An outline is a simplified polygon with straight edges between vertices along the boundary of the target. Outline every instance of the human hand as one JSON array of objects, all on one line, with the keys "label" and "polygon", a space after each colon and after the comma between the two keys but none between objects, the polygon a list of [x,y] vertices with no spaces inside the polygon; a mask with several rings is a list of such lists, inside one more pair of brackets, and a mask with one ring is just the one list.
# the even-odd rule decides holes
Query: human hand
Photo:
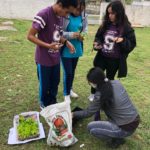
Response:
[{"label": "human hand", "polygon": [[115,43],[119,43],[123,41],[124,39],[121,37],[118,37],[114,38],[114,41]]},{"label": "human hand", "polygon": [[81,41],[83,41],[87,35],[87,33],[85,32],[81,32],[78,39]]},{"label": "human hand", "polygon": [[93,43],[93,47],[95,50],[99,50],[103,47],[102,46],[100,43],[96,42]]},{"label": "human hand", "polygon": [[78,38],[78,40],[82,42],[84,40],[84,36],[83,36],[80,34]]},{"label": "human hand", "polygon": [[49,44],[49,49],[52,49],[57,51],[58,50],[63,46],[63,44],[56,42],[51,42],[53,43]]},{"label": "human hand", "polygon": [[74,32],[73,35],[74,40],[75,39],[79,38],[80,34],[79,32]]},{"label": "human hand", "polygon": [[75,53],[75,49],[73,45],[72,46],[71,42],[67,41],[66,44],[66,45],[69,49],[71,54]]}]

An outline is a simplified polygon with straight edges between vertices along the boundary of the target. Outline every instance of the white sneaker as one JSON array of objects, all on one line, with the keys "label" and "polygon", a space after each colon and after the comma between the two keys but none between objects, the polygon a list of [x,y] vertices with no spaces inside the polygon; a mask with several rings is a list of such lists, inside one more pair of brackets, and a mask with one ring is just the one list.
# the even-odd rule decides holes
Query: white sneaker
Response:
[{"label": "white sneaker", "polygon": [[89,98],[88,96],[89,101],[91,101],[91,103],[94,99],[94,94],[90,94]]},{"label": "white sneaker", "polygon": [[46,107],[44,105],[40,105],[40,109],[42,110]]},{"label": "white sneaker", "polygon": [[64,95],[64,100],[67,102],[71,103],[70,95],[66,95],[65,97]]},{"label": "white sneaker", "polygon": [[75,91],[74,93],[73,90],[70,91],[70,96],[74,98],[78,98],[79,97],[77,93],[76,95]]}]

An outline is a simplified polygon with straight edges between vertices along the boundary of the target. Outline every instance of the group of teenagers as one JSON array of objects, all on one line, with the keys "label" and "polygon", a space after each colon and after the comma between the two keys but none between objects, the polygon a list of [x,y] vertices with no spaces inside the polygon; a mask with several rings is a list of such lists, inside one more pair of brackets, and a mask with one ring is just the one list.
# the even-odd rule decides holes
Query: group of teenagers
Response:
[{"label": "group of teenagers", "polygon": [[[85,109],[77,111],[72,112],[73,121],[78,120],[95,115],[94,120],[87,125],[87,129],[91,135],[104,140],[113,148],[116,148],[125,143],[125,138],[133,134],[138,126],[140,121],[140,117],[127,92],[119,80],[113,80],[118,71],[118,78],[126,77],[127,73],[127,58],[129,53],[133,50],[136,45],[136,39],[134,31],[125,13],[124,5],[119,1],[113,1],[108,4],[102,23],[98,29],[93,43],[93,49],[97,52],[93,62],[93,67],[88,72],[86,77],[88,82],[91,87],[91,93],[88,98],[90,102],[89,106]],[[63,86],[64,100],[71,102],[71,97],[78,98],[78,94],[73,91],[73,82],[75,74],[75,70],[79,59],[83,54],[83,42],[84,38],[83,34],[86,34],[88,29],[87,15],[85,12],[86,5],[85,0],[57,0],[54,4],[38,12],[33,21],[32,26],[29,31],[27,39],[36,44],[35,59],[37,70],[37,74],[39,82],[39,91],[40,107],[43,108],[49,105],[57,103],[57,95],[60,78],[60,61],[63,69]],[[108,118],[107,121],[102,121],[100,115],[100,111],[104,112]]]}]

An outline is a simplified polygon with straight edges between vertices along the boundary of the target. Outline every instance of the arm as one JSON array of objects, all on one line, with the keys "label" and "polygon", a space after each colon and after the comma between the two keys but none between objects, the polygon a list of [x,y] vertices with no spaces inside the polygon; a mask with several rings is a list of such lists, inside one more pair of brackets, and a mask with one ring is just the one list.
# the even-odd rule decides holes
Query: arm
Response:
[{"label": "arm", "polygon": [[63,31],[63,37],[69,40],[74,39],[78,37],[79,36],[73,33],[77,33],[75,32],[71,32]]},{"label": "arm", "polygon": [[89,117],[96,113],[96,112],[100,110],[100,93],[98,92],[96,92],[93,102],[91,102],[87,109],[86,109],[82,111],[77,111],[72,113],[73,117],[76,118],[84,118]]},{"label": "arm", "polygon": [[77,38],[79,35],[79,33],[77,32],[67,32],[66,30],[69,23],[69,16],[65,18],[64,16],[63,21],[63,28],[62,26],[63,30],[63,37],[68,40]]},{"label": "arm", "polygon": [[38,34],[38,30],[32,27],[31,28],[28,33],[27,38],[29,41],[33,42],[33,43],[46,48],[51,49],[57,50],[61,48],[61,45],[55,42],[49,43],[47,43],[39,39],[38,39],[36,35]]},{"label": "arm", "polygon": [[49,49],[57,50],[60,49],[61,45],[59,43],[53,42],[51,43],[45,42],[39,39],[37,36],[40,31],[44,30],[47,24],[47,9],[48,8],[44,9],[37,13],[34,18],[32,23],[32,27],[30,29],[28,33],[27,38],[29,40],[35,44],[46,48]]},{"label": "arm", "polygon": [[85,14],[85,17],[82,11],[82,30],[81,28],[80,33],[78,39],[79,40],[83,42],[83,39],[84,41],[86,34],[87,36],[88,29],[88,25],[87,14]]},{"label": "arm", "polygon": [[94,42],[103,43],[104,39],[103,38],[103,33],[101,27],[99,27],[96,33],[95,37]]},{"label": "arm", "polygon": [[96,34],[95,37],[93,44],[93,50],[98,51],[100,51],[102,47],[103,39],[104,41],[103,36],[103,34],[100,26],[99,29],[98,29]]},{"label": "arm", "polygon": [[[83,19],[83,31],[81,31],[87,34],[88,30],[88,15],[86,13],[85,16]],[[82,15],[83,17],[83,14]]]},{"label": "arm", "polygon": [[[66,30],[69,23],[69,17],[67,18],[63,18],[63,37],[69,40],[74,39],[79,39],[80,41],[81,37],[80,32],[67,32]],[[88,27],[87,14],[83,19],[83,27],[82,32],[86,34],[88,29]]]},{"label": "arm", "polygon": [[62,42],[67,48],[68,46],[68,48],[70,51],[70,53],[75,53],[75,48],[72,44],[72,43],[68,41],[68,40],[63,37],[61,37],[60,40],[61,44]]},{"label": "arm", "polygon": [[119,43],[119,44],[121,51],[121,52],[129,54],[127,53],[129,53],[135,48],[136,44],[136,39],[134,31],[131,27],[129,31],[128,29],[128,31],[123,38],[123,41]]}]

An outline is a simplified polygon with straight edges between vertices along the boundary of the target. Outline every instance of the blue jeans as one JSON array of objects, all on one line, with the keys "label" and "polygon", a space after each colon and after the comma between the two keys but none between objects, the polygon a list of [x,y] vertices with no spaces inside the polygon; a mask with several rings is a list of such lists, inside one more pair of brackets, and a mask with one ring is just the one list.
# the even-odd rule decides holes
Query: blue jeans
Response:
[{"label": "blue jeans", "polygon": [[87,128],[91,135],[95,136],[95,137],[103,139],[116,138],[124,138],[131,135],[134,132],[129,132],[122,129],[120,127],[113,123],[108,121],[92,121],[94,122],[90,122],[87,127]]},{"label": "blue jeans", "polygon": [[79,58],[78,57],[76,58],[71,58],[61,57],[61,60],[63,68],[63,81],[64,93],[65,97],[66,95],[70,95],[70,91],[73,85],[74,75],[75,77],[75,71],[78,61]]}]

